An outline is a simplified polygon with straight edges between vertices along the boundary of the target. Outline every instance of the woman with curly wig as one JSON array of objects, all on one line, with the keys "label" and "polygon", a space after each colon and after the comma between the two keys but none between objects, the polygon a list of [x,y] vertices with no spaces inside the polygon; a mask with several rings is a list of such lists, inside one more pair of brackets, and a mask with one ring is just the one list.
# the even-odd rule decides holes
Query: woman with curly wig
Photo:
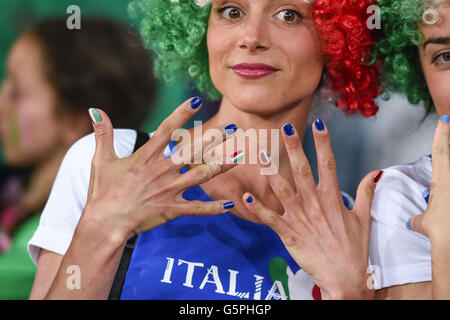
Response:
[{"label": "woman with curly wig", "polygon": [[424,156],[413,164],[394,166],[386,170],[377,187],[372,209],[372,231],[379,234],[371,236],[371,263],[379,266],[380,281],[377,285],[377,297],[393,299],[450,299],[450,216],[448,212],[450,205],[450,169],[449,144],[450,128],[449,124],[450,102],[450,1],[440,0],[410,0],[406,1],[390,0],[379,0],[383,24],[382,35],[376,47],[377,56],[384,58],[383,75],[385,93],[398,92],[405,94],[412,103],[422,102],[428,112],[437,112],[440,118],[435,134],[431,155]]},{"label": "woman with curly wig", "polygon": [[[194,135],[194,150],[187,134],[181,142],[172,135],[201,108],[202,100],[198,97],[187,100],[165,119],[147,142],[139,144],[140,137],[114,127],[106,113],[96,108],[89,109],[95,132],[77,142],[66,155],[46,206],[41,224],[29,244],[30,254],[38,266],[31,298],[86,299],[108,298],[137,299],[307,299],[371,298],[374,291],[367,286],[371,196],[382,171],[372,172],[361,182],[353,210],[348,209],[349,199],[342,196],[338,186],[334,159],[328,132],[323,120],[317,118],[312,125],[317,149],[320,182],[317,186],[301,144],[314,96],[319,93],[349,114],[375,115],[377,107],[373,100],[379,92],[377,67],[365,64],[373,43],[366,22],[371,1],[243,0],[194,1],[140,0],[130,6],[132,14],[143,13],[142,36],[155,54],[155,73],[168,81],[181,77],[190,78],[200,90],[212,97],[221,99],[220,110],[200,128],[219,133],[214,140],[195,136],[198,126],[187,132]],[[194,165],[188,162],[198,158],[197,145],[216,152],[214,161],[208,161],[204,155]],[[255,145],[259,162],[251,161]],[[264,140],[263,132],[272,132],[270,139]],[[243,148],[234,147],[247,140]],[[256,135],[246,134],[253,129]],[[180,157],[188,161],[177,162]]]}]

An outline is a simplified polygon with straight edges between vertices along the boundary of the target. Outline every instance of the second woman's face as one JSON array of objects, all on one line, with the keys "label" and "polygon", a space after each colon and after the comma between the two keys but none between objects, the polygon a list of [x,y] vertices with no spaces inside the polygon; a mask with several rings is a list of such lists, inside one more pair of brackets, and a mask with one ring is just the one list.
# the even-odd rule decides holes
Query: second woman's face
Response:
[{"label": "second woman's face", "polygon": [[44,78],[41,52],[37,43],[31,37],[21,37],[13,46],[8,57],[6,77],[0,89],[0,140],[6,162],[11,165],[22,166],[31,166],[47,158],[57,146],[62,131],[56,116],[56,96],[53,89]]},{"label": "second woman's face", "polygon": [[324,59],[314,22],[311,17],[314,6],[302,0],[214,0],[211,11],[208,28],[207,41],[209,56],[210,75],[215,86],[235,107],[247,112],[267,115],[281,111],[280,108],[291,108],[304,99],[310,99],[319,85],[324,66]]},{"label": "second woman's face", "polygon": [[450,1],[447,1],[439,11],[439,18],[438,22],[432,25],[421,25],[420,29],[424,38],[422,46],[419,49],[419,53],[422,67],[427,84],[438,114],[441,116],[445,114],[450,115]]}]

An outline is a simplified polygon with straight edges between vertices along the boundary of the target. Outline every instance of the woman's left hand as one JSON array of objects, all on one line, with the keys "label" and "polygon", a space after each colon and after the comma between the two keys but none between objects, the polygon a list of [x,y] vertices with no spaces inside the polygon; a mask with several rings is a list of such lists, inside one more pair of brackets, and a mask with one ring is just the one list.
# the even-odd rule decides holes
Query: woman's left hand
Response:
[{"label": "woman's left hand", "polygon": [[[295,183],[295,188],[278,173],[266,176],[274,193],[279,199],[285,210],[283,215],[277,214],[248,192],[243,195],[243,201],[249,210],[278,234],[292,257],[314,280],[321,290],[322,299],[371,299],[374,292],[369,285],[368,261],[371,218],[370,213],[371,205],[376,183],[382,175],[382,171],[373,171],[364,178],[359,186],[354,209],[349,211],[343,202],[337,179],[336,164],[328,132],[323,122],[319,119],[313,124],[313,129],[318,161],[319,184],[316,185],[309,163],[304,153],[300,139],[295,129],[289,124],[284,126],[283,138],[290,159],[291,169]],[[261,167],[268,167],[270,163],[267,153],[260,153]]]},{"label": "woman's left hand", "polygon": [[450,240],[450,150],[449,146],[450,128],[448,116],[443,116],[438,123],[435,133],[432,149],[432,178],[430,188],[430,193],[428,206],[425,212],[412,218],[408,223],[410,229],[421,233],[433,240]]}]

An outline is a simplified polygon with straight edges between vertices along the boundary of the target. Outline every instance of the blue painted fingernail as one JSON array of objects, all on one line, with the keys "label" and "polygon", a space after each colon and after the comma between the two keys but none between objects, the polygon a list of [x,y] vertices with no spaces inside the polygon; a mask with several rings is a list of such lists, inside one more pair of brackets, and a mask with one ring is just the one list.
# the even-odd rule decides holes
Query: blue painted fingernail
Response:
[{"label": "blue painted fingernail", "polygon": [[323,131],[324,129],[324,125],[323,121],[319,118],[315,120],[314,124],[317,130],[319,131]]},{"label": "blue painted fingernail", "polygon": [[197,109],[202,103],[202,99],[199,97],[194,97],[191,101],[190,103],[190,107],[193,109]]},{"label": "blue painted fingernail", "polygon": [[449,123],[449,116],[448,115],[444,115],[441,117],[441,121],[447,123]]},{"label": "blue painted fingernail", "polygon": [[237,127],[235,124],[229,124],[229,125],[225,127],[225,133],[228,135],[230,135],[236,132],[238,128]]},{"label": "blue painted fingernail", "polygon": [[248,203],[253,203],[253,201],[254,201],[252,196],[248,196],[246,200]]},{"label": "blue painted fingernail", "polygon": [[292,136],[294,134],[294,130],[293,126],[289,123],[285,125],[284,124],[283,129],[284,131],[287,136]]},{"label": "blue painted fingernail", "polygon": [[235,206],[234,202],[227,202],[223,204],[223,208],[228,210],[229,209],[235,208],[233,207]]},{"label": "blue painted fingernail", "polygon": [[430,190],[428,189],[426,189],[422,194],[423,197],[427,204],[429,203]]},{"label": "blue painted fingernail", "polygon": [[408,220],[406,224],[406,228],[411,231],[413,231],[411,227],[410,220]]}]

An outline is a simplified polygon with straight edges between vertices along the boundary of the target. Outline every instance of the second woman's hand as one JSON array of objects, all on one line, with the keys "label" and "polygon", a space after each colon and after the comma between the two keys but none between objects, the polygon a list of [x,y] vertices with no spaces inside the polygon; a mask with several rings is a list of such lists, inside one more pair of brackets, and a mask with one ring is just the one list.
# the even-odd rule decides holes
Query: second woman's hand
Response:
[{"label": "second woman's hand", "polygon": [[[177,163],[171,158],[164,157],[164,151],[171,140],[172,133],[178,129],[200,109],[201,101],[199,97],[185,102],[174,111],[168,118],[163,121],[150,140],[129,157],[119,159],[114,150],[114,137],[112,125],[107,115],[99,109],[90,109],[91,116],[95,132],[96,148],[92,163],[87,203],[81,219],[94,225],[105,226],[110,229],[112,239],[122,242],[134,235],[147,231],[177,217],[185,215],[194,215],[199,216],[220,214],[232,208],[234,203],[227,200],[206,202],[196,201],[187,201],[182,198],[182,193],[190,187],[206,182],[215,176],[232,168],[238,164],[227,164],[211,163],[198,165],[182,175],[178,172],[187,164],[183,163]],[[195,157],[190,145],[185,147],[185,152],[189,152],[191,159]],[[219,128],[223,133],[223,141],[233,134],[225,132],[224,128]],[[207,141],[196,141],[205,147]]]},{"label": "second woman's hand", "polygon": [[[251,194],[246,192],[243,196],[243,201],[249,210],[260,218],[261,222],[272,228],[280,237],[292,257],[314,280],[321,290],[323,299],[371,299],[374,293],[369,284],[368,264],[370,227],[370,210],[376,182],[381,178],[382,171],[371,172],[363,180],[358,188],[355,208],[350,211],[344,205],[338,184],[336,170],[336,164],[327,129],[319,118],[313,128],[318,160],[319,184],[315,183],[309,163],[303,151],[300,139],[293,126],[288,124],[283,127],[283,137],[291,164],[291,169],[295,183],[295,188],[278,173],[266,176],[273,191],[284,207],[284,214],[280,215],[268,208]],[[269,155],[263,151],[259,154],[262,167],[268,167],[270,163]]]}]

